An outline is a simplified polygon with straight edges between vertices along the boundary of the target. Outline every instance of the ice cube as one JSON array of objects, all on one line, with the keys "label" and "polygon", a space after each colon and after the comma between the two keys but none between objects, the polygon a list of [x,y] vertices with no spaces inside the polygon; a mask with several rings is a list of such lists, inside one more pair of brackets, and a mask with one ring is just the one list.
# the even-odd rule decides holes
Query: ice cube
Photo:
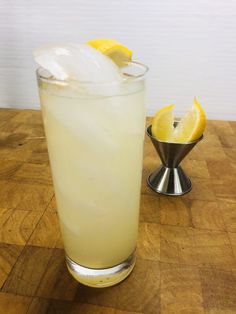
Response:
[{"label": "ice cube", "polygon": [[109,58],[90,46],[85,44],[49,44],[39,48],[34,51],[34,56],[37,63],[51,73],[57,80],[74,80],[86,82],[94,82],[99,83],[115,81],[122,81],[122,76],[120,70],[116,64]]}]

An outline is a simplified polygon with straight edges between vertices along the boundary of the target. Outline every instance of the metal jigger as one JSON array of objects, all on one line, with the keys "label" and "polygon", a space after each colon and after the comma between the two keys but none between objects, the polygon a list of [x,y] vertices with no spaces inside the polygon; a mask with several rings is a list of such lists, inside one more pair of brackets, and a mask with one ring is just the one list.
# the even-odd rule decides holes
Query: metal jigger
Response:
[{"label": "metal jigger", "polygon": [[163,164],[148,177],[147,182],[151,189],[158,193],[174,196],[181,195],[185,194],[191,190],[192,186],[190,179],[188,178],[179,164],[198,142],[202,140],[203,135],[198,139],[192,142],[186,143],[176,143],[162,142],[153,137],[151,133],[151,125],[149,125],[146,130],[147,134],[150,138]]}]

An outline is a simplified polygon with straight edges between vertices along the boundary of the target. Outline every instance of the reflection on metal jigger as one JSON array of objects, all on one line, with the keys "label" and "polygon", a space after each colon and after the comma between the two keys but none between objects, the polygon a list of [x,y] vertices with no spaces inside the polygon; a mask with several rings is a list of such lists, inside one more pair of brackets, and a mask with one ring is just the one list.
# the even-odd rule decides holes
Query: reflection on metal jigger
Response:
[{"label": "reflection on metal jigger", "polygon": [[151,125],[149,125],[146,130],[147,134],[150,138],[163,164],[148,177],[147,182],[151,189],[158,193],[169,195],[173,196],[182,195],[190,191],[192,187],[191,181],[186,175],[180,165],[180,163],[184,158],[192,149],[197,143],[203,139],[203,135],[198,139],[192,142],[186,143],[174,143],[162,142],[153,137],[151,133]]}]

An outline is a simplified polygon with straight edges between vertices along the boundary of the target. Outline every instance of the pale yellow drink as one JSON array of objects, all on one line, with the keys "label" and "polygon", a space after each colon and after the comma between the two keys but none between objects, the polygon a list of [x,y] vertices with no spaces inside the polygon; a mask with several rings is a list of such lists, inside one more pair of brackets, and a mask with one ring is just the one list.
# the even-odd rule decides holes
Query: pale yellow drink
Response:
[{"label": "pale yellow drink", "polygon": [[83,85],[81,89],[67,84],[58,85],[48,80],[39,79],[39,91],[45,129],[56,197],[57,205],[61,228],[66,254],[76,263],[85,267],[96,269],[108,268],[123,262],[135,251],[138,229],[139,207],[142,166],[145,117],[145,100],[143,79],[137,80],[131,78],[129,83],[114,85],[93,86]]}]

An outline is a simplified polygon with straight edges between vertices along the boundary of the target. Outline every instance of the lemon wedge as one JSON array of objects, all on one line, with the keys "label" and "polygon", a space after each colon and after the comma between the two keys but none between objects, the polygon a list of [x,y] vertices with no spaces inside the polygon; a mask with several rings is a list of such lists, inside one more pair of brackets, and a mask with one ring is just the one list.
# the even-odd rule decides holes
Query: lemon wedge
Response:
[{"label": "lemon wedge", "polygon": [[174,117],[173,113],[174,105],[170,105],[163,108],[156,113],[153,119],[152,124],[152,135],[161,141],[180,143],[184,143],[191,142],[200,138],[204,131],[206,123],[206,118],[205,113],[195,96],[194,100],[194,104],[190,110],[186,114],[179,122],[175,128],[174,125]]},{"label": "lemon wedge", "polygon": [[206,118],[205,113],[195,96],[194,100],[194,104],[192,107],[181,120],[177,126],[174,130],[174,142],[178,142],[182,143],[187,142],[191,142],[200,138],[204,131],[206,123]]},{"label": "lemon wedge", "polygon": [[157,138],[160,141],[171,141],[173,137],[174,127],[173,125],[174,117],[173,113],[174,105],[169,105],[159,110],[155,115],[152,121],[151,131],[153,136]]},{"label": "lemon wedge", "polygon": [[110,58],[116,63],[119,67],[124,65],[126,62],[131,61],[133,52],[123,45],[112,39],[94,39],[89,41],[88,40],[87,44],[96,49]]}]

